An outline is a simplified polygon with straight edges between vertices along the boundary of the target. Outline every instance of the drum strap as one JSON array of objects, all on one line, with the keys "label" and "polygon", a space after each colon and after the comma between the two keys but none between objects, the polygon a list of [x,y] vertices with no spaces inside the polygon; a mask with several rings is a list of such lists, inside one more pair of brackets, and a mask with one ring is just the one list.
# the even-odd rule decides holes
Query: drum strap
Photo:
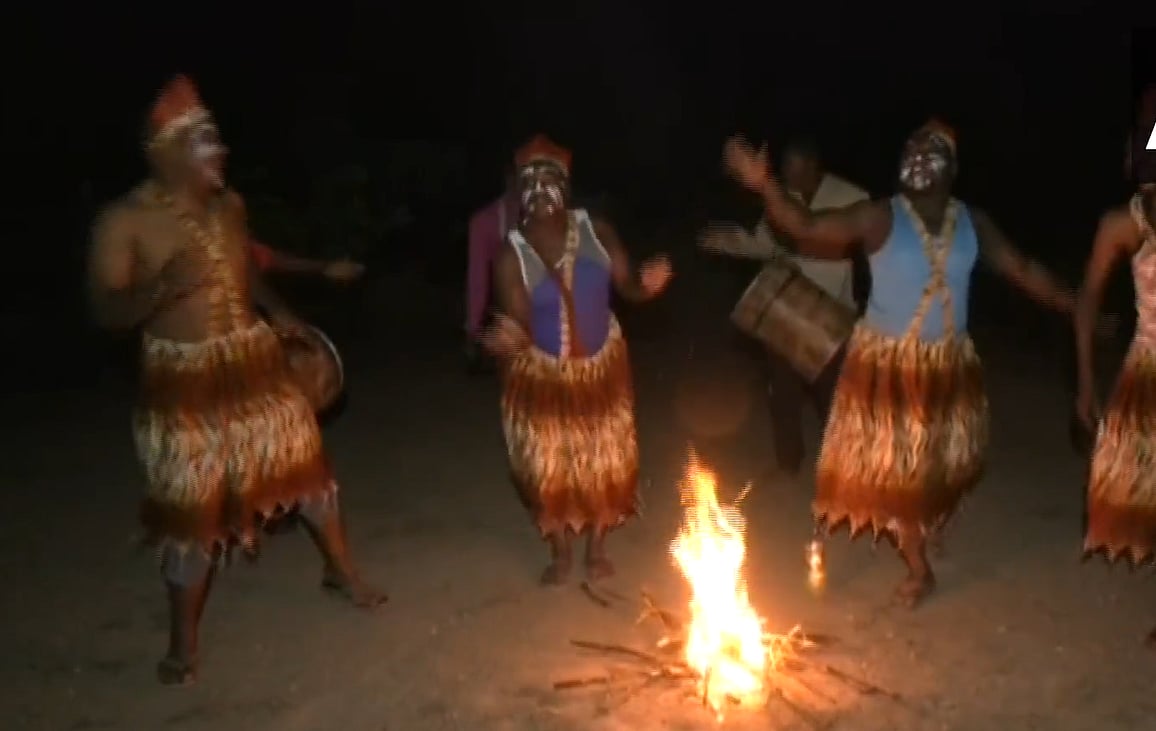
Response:
[{"label": "drum strap", "polygon": [[948,204],[941,229],[938,235],[934,236],[928,231],[924,222],[905,197],[900,196],[899,200],[921,240],[923,249],[931,268],[931,274],[924,287],[921,299],[905,335],[905,339],[918,338],[923,323],[933,301],[938,297],[943,304],[944,338],[949,339],[954,336],[953,304],[946,277],[947,261],[954,237],[959,210],[959,203],[953,199]]}]

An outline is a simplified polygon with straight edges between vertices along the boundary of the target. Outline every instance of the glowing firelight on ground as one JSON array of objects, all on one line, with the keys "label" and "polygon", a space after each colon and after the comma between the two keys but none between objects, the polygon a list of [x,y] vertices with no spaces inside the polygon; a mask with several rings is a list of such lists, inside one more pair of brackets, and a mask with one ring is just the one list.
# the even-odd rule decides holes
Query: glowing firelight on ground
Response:
[{"label": "glowing firelight on ground", "polygon": [[765,704],[768,692],[768,674],[776,665],[775,641],[764,633],[764,621],[751,605],[743,572],[745,554],[744,519],[736,504],[723,505],[718,501],[716,477],[701,465],[693,451],[680,490],[684,511],[683,524],[671,547],[672,555],[691,588],[690,612],[691,618],[685,646],[685,662],[698,674],[702,699],[720,718],[727,705],[751,706]]}]

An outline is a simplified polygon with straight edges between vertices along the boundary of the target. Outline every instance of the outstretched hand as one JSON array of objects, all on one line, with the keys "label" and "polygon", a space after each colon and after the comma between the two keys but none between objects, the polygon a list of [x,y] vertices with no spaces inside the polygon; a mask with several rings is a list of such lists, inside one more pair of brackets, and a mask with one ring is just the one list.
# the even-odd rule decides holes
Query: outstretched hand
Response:
[{"label": "outstretched hand", "polygon": [[364,265],[349,258],[342,258],[330,262],[326,264],[323,270],[323,276],[332,281],[339,284],[346,284],[354,281],[360,278],[366,269]]},{"label": "outstretched hand", "polygon": [[765,143],[757,150],[745,139],[737,135],[728,139],[724,145],[723,158],[725,168],[730,176],[737,182],[751,191],[759,191],[769,178],[770,166],[768,149]]},{"label": "outstretched hand", "polygon": [[648,297],[655,297],[665,289],[673,275],[673,270],[671,262],[668,256],[664,254],[645,261],[639,268],[639,282],[642,289]]}]

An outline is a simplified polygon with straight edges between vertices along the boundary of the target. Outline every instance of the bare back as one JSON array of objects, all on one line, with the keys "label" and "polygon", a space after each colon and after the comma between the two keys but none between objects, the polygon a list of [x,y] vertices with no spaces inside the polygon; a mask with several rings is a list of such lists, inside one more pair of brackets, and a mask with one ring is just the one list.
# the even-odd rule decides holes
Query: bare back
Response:
[{"label": "bare back", "polygon": [[[147,182],[111,205],[105,212],[97,233],[90,269],[93,289],[116,290],[131,287],[156,278],[179,256],[186,256],[194,285],[183,296],[165,299],[143,320],[144,331],[154,337],[189,342],[200,341],[252,323],[255,319],[248,287],[250,259],[242,202],[235,193],[227,192],[211,205],[209,214],[196,221],[203,230],[210,230],[210,216],[219,215],[223,234],[218,242],[208,245],[168,206],[156,198]],[[225,305],[230,299],[241,306],[231,310]]]}]

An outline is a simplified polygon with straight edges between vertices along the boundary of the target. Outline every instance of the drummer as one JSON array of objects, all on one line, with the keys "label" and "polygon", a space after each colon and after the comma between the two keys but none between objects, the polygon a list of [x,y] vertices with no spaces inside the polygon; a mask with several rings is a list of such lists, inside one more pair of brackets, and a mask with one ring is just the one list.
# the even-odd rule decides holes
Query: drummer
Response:
[{"label": "drummer", "polygon": [[[803,403],[805,398],[810,399],[821,418],[825,419],[838,369],[837,361],[829,367],[826,374],[813,384],[809,383],[781,356],[768,348],[771,413],[776,463],[781,471],[794,475],[800,471],[805,452],[802,430]],[[783,181],[790,194],[814,211],[845,207],[870,198],[866,191],[824,168],[817,145],[810,138],[800,137],[791,141],[783,148],[780,159]],[[857,309],[851,260],[828,260],[792,255],[803,274],[851,311]],[[763,219],[757,224],[754,237],[707,237],[703,239],[704,247],[717,253],[768,260],[777,255],[791,253],[774,238],[767,221]],[[741,249],[718,249],[718,242],[745,242]]]},{"label": "drummer", "polygon": [[969,280],[979,254],[999,274],[1043,306],[1070,314],[1075,298],[1042,267],[1021,255],[987,215],[951,197],[958,166],[956,134],[948,127],[934,120],[911,134],[899,160],[899,193],[888,199],[864,202],[845,208],[814,214],[787,194],[770,172],[765,149],[757,152],[738,137],[726,142],[724,158],[733,178],[764,197],[768,219],[791,236],[799,252],[816,258],[843,259],[860,241],[869,255],[873,284],[866,311],[849,343],[827,423],[819,461],[814,516],[829,530],[847,521],[853,536],[866,527],[890,533],[910,573],[897,589],[897,599],[912,608],[935,587],[935,579],[925,553],[927,537],[936,535],[981,475],[988,434],[988,407],[978,359],[967,331]]},{"label": "drummer", "polygon": [[89,263],[89,299],[97,322],[114,330],[143,325],[143,395],[134,419],[136,446],[149,486],[140,512],[148,540],[157,546],[170,609],[169,648],[156,670],[162,684],[187,684],[196,679],[199,623],[215,572],[226,551],[236,544],[253,550],[261,519],[297,507],[324,560],[322,584],[362,607],[378,606],[385,597],[362,581],[352,563],[338,506],[337,491],[312,408],[291,377],[274,330],[255,314],[255,304],[267,311],[274,326],[300,332],[306,329],[262,283],[249,256],[242,198],[225,185],[225,151],[213,120],[188,77],[178,76],[161,91],[149,118],[146,148],[152,176],[104,211],[95,225]]}]

